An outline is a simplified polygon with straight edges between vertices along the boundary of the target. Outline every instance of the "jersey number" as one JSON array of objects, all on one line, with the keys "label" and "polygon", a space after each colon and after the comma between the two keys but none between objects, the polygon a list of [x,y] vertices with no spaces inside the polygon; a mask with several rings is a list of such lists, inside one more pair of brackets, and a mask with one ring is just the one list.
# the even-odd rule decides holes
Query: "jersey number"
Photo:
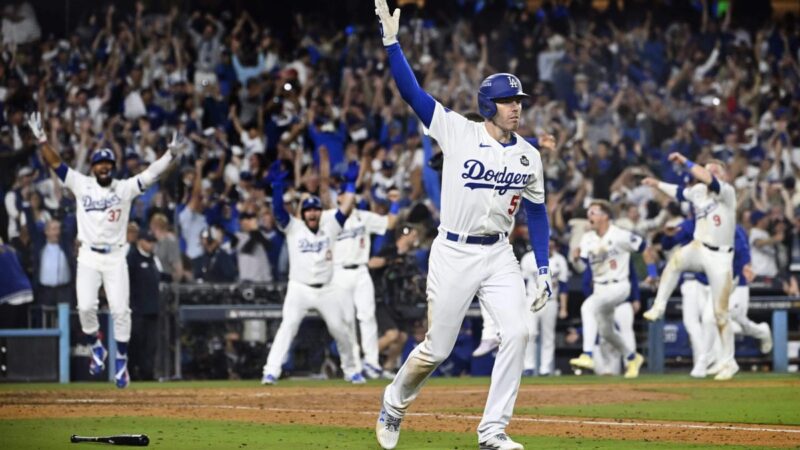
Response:
[{"label": "jersey number", "polygon": [[513,215],[516,211],[519,205],[519,203],[520,195],[514,195],[513,197],[512,195],[510,206],[508,210],[508,214]]},{"label": "jersey number", "polygon": [[108,221],[111,222],[118,222],[121,216],[121,209],[110,209],[108,215]]},{"label": "jersey number", "polygon": [[715,226],[718,227],[721,225],[721,219],[719,215],[714,215],[712,218]]}]

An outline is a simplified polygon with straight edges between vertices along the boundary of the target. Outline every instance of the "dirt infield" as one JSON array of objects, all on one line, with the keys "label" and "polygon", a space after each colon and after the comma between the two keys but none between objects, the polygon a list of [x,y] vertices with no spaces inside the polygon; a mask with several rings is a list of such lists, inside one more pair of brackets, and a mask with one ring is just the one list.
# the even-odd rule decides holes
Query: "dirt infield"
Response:
[{"label": "dirt infield", "polygon": [[[139,390],[135,388],[124,391],[104,390],[16,391],[0,392],[0,419],[135,416],[191,419],[234,420],[264,423],[328,425],[355,428],[372,428],[378,409],[382,389],[377,387],[351,387],[343,384],[342,388],[302,387],[272,387],[213,389],[152,388]],[[800,445],[800,427],[783,426],[616,420],[534,416],[517,414],[509,428],[509,434],[608,439],[641,440],[699,444],[729,444],[789,447]],[[479,386],[445,387],[430,386],[423,390],[404,423],[404,428],[431,431],[474,432],[480,418],[480,413],[460,413],[459,410],[482,408],[486,397],[486,388]],[[520,408],[535,406],[616,403],[681,399],[680,395],[655,392],[641,386],[619,385],[610,390],[605,386],[523,386],[516,404]],[[669,387],[682,387],[679,383]]]}]

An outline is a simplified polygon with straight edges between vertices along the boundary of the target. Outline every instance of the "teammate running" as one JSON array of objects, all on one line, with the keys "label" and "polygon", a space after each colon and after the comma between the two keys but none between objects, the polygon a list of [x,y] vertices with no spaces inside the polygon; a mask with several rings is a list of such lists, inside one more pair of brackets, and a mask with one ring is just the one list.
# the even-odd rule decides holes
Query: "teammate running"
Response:
[{"label": "teammate running", "polygon": [[80,324],[92,351],[89,370],[92,375],[98,375],[103,371],[108,353],[98,335],[99,327],[97,312],[99,304],[98,289],[103,285],[113,321],[113,328],[117,351],[115,367],[115,379],[117,387],[124,388],[130,383],[127,367],[127,349],[131,331],[131,311],[129,307],[129,281],[126,254],[126,234],[132,201],[154,183],[184,147],[184,139],[177,132],[168,146],[168,151],[141,173],[128,179],[118,180],[113,178],[116,162],[114,152],[107,148],[98,149],[91,157],[91,171],[93,176],[86,176],[68,167],[48,143],[46,134],[42,126],[40,113],[34,112],[28,119],[28,124],[39,143],[43,159],[54,171],[76,198],[79,249],[76,282],[77,301]]},{"label": "teammate running", "polygon": [[674,152],[669,155],[669,161],[685,166],[691,175],[700,182],[689,188],[667,183],[648,177],[643,180],[643,184],[657,188],[679,201],[688,201],[693,205],[695,216],[695,229],[692,242],[684,246],[672,255],[661,275],[661,279],[653,306],[642,315],[649,321],[658,320],[664,313],[668,299],[677,285],[681,272],[690,271],[705,273],[709,280],[716,324],[719,330],[722,352],[719,371],[715,380],[730,380],[738,370],[734,357],[734,337],[729,318],[729,299],[732,288],[732,268],[734,244],[736,196],[735,190],[727,181],[727,175],[723,161],[713,160],[704,167],[695,164],[679,153]]},{"label": "teammate running", "polygon": [[594,200],[586,213],[592,230],[583,235],[577,255],[580,260],[590,270],[593,284],[593,292],[584,302],[581,308],[583,328],[583,353],[577,358],[570,360],[570,364],[574,367],[594,370],[593,352],[598,334],[622,354],[626,361],[625,378],[636,378],[644,361],[643,356],[637,353],[635,346],[623,339],[620,333],[614,326],[615,308],[627,300],[631,292],[630,273],[630,252],[644,252],[645,259],[648,263],[648,276],[657,277],[656,268],[646,250],[646,243],[640,236],[611,224],[613,214],[610,203],[603,200]]},{"label": "teammate running", "polygon": [[483,418],[478,427],[478,440],[481,449],[523,449],[521,445],[505,434],[518,392],[528,334],[529,303],[526,299],[520,267],[507,238],[520,204],[525,205],[532,245],[538,268],[538,290],[532,307],[537,310],[543,307],[552,293],[548,259],[549,224],[544,202],[544,182],[541,158],[538,151],[515,132],[519,126],[523,98],[527,97],[517,76],[503,73],[491,75],[482,82],[478,92],[478,109],[486,122],[476,123],[453,111],[448,110],[420,88],[397,40],[400,9],[391,14],[385,0],[375,0],[375,7],[382,26],[383,43],[387,51],[392,75],[400,93],[442,148],[444,159],[442,175],[441,216],[439,233],[432,244],[427,281],[429,327],[425,339],[413,350],[384,394],[382,407],[376,425],[376,437],[382,448],[391,449],[398,443],[401,420],[427,378],[450,354],[467,310],[476,293],[498,326],[501,343],[496,359]]}]

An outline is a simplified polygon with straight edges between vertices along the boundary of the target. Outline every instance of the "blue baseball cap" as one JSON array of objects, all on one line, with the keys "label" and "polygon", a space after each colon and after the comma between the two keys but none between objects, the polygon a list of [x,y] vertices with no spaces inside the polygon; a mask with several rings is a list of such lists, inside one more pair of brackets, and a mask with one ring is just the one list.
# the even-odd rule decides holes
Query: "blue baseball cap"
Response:
[{"label": "blue baseball cap", "polygon": [[754,210],[750,215],[750,221],[751,225],[755,225],[761,220],[767,216],[768,215],[764,212],[759,210]]},{"label": "blue baseball cap", "polygon": [[116,159],[114,152],[110,149],[106,148],[103,148],[96,151],[92,154],[91,161],[91,166],[101,162],[106,161],[110,162],[115,165]]}]

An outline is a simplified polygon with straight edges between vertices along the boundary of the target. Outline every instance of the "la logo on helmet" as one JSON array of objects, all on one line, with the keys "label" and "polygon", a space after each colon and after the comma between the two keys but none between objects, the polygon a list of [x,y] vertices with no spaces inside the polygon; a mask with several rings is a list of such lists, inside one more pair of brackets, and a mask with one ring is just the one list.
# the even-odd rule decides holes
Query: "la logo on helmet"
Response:
[{"label": "la logo on helmet", "polygon": [[508,76],[509,84],[510,87],[514,88],[518,88],[519,86],[519,84],[514,77],[510,76]]}]

